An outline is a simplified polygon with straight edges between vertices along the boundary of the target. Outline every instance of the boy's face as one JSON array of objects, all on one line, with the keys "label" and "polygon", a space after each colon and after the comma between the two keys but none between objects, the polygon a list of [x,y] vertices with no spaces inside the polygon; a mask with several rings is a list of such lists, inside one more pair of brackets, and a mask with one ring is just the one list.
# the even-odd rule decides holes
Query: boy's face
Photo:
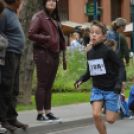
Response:
[{"label": "boy's face", "polygon": [[3,13],[4,12],[0,13],[0,21],[2,19]]},{"label": "boy's face", "polygon": [[112,50],[115,51],[116,49],[116,45],[112,47]]},{"label": "boy's face", "polygon": [[79,35],[77,34],[76,33],[75,39],[78,40],[79,39]]},{"label": "boy's face", "polygon": [[92,41],[93,45],[97,45],[103,41],[106,37],[107,36],[103,34],[101,28],[97,26],[92,26],[90,30],[90,35],[91,43]]}]

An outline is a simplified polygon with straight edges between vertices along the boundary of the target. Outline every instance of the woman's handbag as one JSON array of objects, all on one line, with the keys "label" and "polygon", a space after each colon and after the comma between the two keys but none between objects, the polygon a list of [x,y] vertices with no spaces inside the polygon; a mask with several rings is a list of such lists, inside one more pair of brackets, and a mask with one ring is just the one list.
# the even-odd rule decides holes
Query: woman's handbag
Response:
[{"label": "woman's handbag", "polygon": [[7,48],[8,44],[8,40],[6,36],[1,32],[0,33],[0,50],[5,50]]}]

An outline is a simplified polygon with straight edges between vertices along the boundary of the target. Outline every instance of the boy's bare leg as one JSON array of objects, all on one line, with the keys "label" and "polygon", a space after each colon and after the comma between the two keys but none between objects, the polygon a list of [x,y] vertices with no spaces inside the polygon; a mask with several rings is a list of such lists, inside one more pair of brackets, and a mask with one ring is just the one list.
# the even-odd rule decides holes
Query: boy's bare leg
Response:
[{"label": "boy's bare leg", "polygon": [[101,111],[103,103],[103,101],[96,101],[92,103],[93,111],[93,115],[96,127],[100,134],[107,134],[106,127],[104,121],[102,120]]},{"label": "boy's bare leg", "polygon": [[118,114],[118,113],[107,110],[106,111],[106,119],[108,123],[112,124],[116,121]]}]

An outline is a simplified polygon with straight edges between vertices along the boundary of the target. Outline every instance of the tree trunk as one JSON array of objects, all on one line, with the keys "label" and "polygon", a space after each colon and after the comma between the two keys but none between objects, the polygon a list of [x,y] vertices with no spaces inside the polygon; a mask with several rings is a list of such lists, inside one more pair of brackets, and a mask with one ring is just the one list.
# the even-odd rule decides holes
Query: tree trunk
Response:
[{"label": "tree trunk", "polygon": [[19,19],[24,31],[26,39],[25,45],[25,49],[23,54],[21,58],[20,71],[20,93],[18,97],[18,103],[21,104],[30,104],[32,103],[31,96],[32,87],[33,75],[34,65],[33,61],[33,57],[32,53],[33,49],[32,43],[28,38],[27,36],[30,22],[33,15],[37,10],[37,4],[38,0],[25,0],[21,12],[20,10]]}]

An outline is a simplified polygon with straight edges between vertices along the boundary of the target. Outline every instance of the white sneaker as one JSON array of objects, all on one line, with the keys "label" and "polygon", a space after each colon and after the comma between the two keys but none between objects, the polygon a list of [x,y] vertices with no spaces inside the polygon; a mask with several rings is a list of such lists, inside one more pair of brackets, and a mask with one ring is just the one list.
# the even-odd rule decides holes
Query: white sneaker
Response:
[{"label": "white sneaker", "polygon": [[7,131],[7,129],[2,127],[0,123],[0,134],[8,132]]},{"label": "white sneaker", "polygon": [[130,117],[123,117],[123,119],[128,119],[132,120],[134,117],[132,116],[128,116]]}]

